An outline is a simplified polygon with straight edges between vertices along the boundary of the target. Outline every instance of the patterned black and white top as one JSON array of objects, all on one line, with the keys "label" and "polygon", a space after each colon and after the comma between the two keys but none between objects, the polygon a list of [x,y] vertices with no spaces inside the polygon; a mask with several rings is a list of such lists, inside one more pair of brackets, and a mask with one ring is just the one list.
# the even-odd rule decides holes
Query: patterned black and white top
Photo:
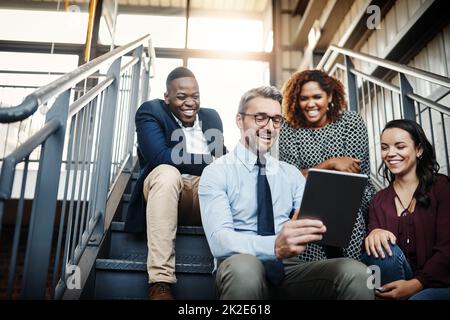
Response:
[{"label": "patterned black and white top", "polygon": [[[279,144],[280,159],[289,163],[295,166],[299,169],[304,169],[311,168],[324,161],[330,158],[337,157],[353,157],[361,160],[361,173],[370,176],[369,147],[367,129],[362,118],[357,113],[350,111],[343,111],[342,115],[337,121],[319,129],[300,128],[296,129],[285,123],[281,128]],[[368,211],[368,206],[375,193],[375,189],[370,181],[369,182],[364,193],[363,199],[352,234],[349,246],[343,250],[343,255],[349,257],[359,260],[360,258],[363,240],[366,235],[366,230]],[[322,246],[315,244],[308,244],[306,250],[298,257],[303,261],[313,261],[325,259],[326,255]]]}]

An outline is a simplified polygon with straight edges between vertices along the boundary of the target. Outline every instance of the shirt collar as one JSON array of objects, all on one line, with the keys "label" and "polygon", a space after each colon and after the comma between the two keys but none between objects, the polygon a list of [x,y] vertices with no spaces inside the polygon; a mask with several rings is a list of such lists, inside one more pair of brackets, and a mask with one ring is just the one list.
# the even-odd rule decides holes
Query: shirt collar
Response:
[{"label": "shirt collar", "polygon": [[199,123],[199,118],[198,114],[196,114],[196,118],[192,127],[187,127],[183,126],[182,122],[172,113],[172,117],[173,116],[175,120],[181,128],[186,129],[196,129],[200,128],[201,130],[200,121]]},{"label": "shirt collar", "polygon": [[[234,150],[234,152],[236,156],[243,164],[247,169],[250,173],[256,166],[257,156],[251,151],[243,145],[241,141],[239,141]],[[274,164],[275,158],[274,158],[267,153],[265,154],[266,162],[266,169],[269,170]]]}]

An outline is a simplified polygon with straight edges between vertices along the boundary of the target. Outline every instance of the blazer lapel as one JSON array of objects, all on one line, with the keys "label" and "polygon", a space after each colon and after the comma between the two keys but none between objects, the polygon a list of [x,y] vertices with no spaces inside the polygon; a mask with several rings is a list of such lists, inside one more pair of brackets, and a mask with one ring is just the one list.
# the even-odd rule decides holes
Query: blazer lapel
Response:
[{"label": "blazer lapel", "polygon": [[[168,128],[167,132],[168,138],[173,146],[177,145],[182,142],[182,149],[186,151],[186,138],[184,132],[179,124],[175,119],[175,117],[169,109],[165,102],[163,108],[166,114],[166,121]],[[174,135],[180,139],[176,140],[172,140],[174,130],[180,130],[181,136],[180,134]]]},{"label": "blazer lapel", "polygon": [[167,116],[167,119],[170,124],[173,124],[174,127],[182,129],[178,123],[175,119],[174,117],[175,117],[169,109],[167,105],[163,102],[163,109],[165,112]]},{"label": "blazer lapel", "polygon": [[206,140],[207,140],[207,145],[208,149],[213,156],[214,154],[214,150],[213,148],[214,144],[212,144],[213,140],[213,136],[209,135],[205,135],[205,131],[206,132],[210,129],[212,129],[212,125],[211,121],[207,121],[210,120],[205,115],[200,108],[198,115],[200,123],[201,128]]},{"label": "blazer lapel", "polygon": [[[204,134],[207,130],[211,129],[211,123],[208,119],[203,112],[200,112],[203,110],[200,109],[199,113],[198,111],[198,115],[202,131]],[[209,144],[210,140],[207,139]]]}]

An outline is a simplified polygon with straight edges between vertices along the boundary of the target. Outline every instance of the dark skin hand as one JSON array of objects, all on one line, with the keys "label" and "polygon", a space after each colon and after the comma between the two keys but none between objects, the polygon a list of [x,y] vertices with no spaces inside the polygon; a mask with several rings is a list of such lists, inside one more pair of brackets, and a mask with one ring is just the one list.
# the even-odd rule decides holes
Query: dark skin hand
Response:
[{"label": "dark skin hand", "polygon": [[[355,158],[349,157],[334,157],[336,158],[331,158],[322,162],[318,164],[315,168],[322,169],[334,170],[343,172],[356,173],[361,173],[361,168],[360,166],[361,160]],[[310,169],[302,169],[301,172],[305,177]]]}]

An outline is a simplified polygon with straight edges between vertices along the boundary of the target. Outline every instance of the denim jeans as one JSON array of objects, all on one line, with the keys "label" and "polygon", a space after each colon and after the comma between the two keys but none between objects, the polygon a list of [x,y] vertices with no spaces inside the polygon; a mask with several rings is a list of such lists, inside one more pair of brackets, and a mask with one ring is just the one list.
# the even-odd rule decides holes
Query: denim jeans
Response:
[{"label": "denim jeans", "polygon": [[446,287],[448,288],[429,288],[425,289],[410,297],[409,300],[450,300],[450,287]]},{"label": "denim jeans", "polygon": [[369,266],[374,265],[380,267],[381,277],[381,286],[388,283],[399,280],[407,280],[411,279],[413,275],[412,270],[404,254],[399,246],[390,244],[390,247],[392,252],[392,256],[388,256],[384,249],[385,256],[384,260],[380,257],[377,258],[372,255],[368,256],[365,252],[362,257],[362,262]]},{"label": "denim jeans", "polygon": [[[384,249],[385,258],[376,258],[372,255],[368,256],[365,252],[362,257],[362,262],[368,266],[375,265],[380,267],[381,285],[399,280],[408,280],[413,277],[413,273],[409,263],[406,258],[402,250],[396,245],[389,244],[392,252],[392,256],[388,256]],[[450,287],[445,288],[427,288],[410,297],[409,300],[450,300]]]}]

